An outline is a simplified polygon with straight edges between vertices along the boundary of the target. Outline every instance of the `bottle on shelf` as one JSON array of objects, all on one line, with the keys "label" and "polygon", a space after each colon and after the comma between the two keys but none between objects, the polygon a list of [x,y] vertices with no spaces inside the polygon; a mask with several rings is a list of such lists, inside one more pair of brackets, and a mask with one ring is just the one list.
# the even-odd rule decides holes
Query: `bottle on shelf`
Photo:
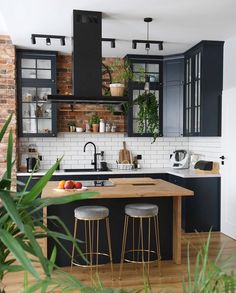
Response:
[{"label": "bottle on shelf", "polygon": [[100,119],[99,128],[99,132],[101,132],[101,133],[105,132],[105,123],[103,119]]}]

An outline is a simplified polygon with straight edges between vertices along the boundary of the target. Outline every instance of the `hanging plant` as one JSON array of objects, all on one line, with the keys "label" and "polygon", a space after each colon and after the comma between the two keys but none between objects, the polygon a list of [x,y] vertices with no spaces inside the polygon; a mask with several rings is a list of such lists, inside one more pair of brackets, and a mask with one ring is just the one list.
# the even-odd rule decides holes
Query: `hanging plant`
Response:
[{"label": "hanging plant", "polygon": [[138,128],[142,135],[143,134],[148,130],[152,135],[153,139],[152,143],[154,143],[159,134],[159,106],[156,97],[153,93],[149,92],[143,92],[145,93],[139,95],[137,99],[133,102],[139,106],[138,119]]}]

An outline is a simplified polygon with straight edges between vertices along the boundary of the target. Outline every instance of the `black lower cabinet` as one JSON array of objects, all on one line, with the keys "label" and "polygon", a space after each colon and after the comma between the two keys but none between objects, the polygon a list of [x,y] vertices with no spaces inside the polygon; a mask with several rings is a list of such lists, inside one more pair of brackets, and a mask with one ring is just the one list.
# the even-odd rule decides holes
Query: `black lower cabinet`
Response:
[{"label": "black lower cabinet", "polygon": [[220,231],[220,177],[202,178],[181,178],[173,175],[169,175],[169,180],[170,182],[194,191],[194,197],[187,197],[183,198],[182,205],[182,228],[187,232],[192,232],[196,231],[201,232],[208,232],[211,228],[213,232],[214,231]]}]

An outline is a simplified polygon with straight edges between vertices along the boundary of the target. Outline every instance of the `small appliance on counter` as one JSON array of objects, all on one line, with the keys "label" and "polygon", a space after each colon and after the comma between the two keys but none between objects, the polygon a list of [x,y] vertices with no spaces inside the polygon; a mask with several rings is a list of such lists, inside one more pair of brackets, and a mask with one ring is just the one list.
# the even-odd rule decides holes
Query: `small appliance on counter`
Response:
[{"label": "small appliance on counter", "polygon": [[30,173],[34,171],[37,172],[39,169],[40,165],[40,161],[41,157],[38,152],[37,150],[37,146],[34,144],[30,144],[28,147],[28,158],[26,158],[27,166],[27,172]]},{"label": "small appliance on counter", "polygon": [[171,167],[175,169],[188,169],[189,167],[189,163],[190,157],[188,151],[184,150],[176,150],[170,155]]}]

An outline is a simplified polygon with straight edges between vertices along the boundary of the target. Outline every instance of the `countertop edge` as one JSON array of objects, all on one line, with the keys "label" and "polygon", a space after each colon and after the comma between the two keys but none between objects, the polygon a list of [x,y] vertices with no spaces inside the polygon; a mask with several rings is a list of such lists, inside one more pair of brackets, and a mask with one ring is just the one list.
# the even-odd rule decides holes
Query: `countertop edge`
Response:
[{"label": "countertop edge", "polygon": [[[62,170],[53,172],[53,176],[74,175],[107,175],[112,174],[116,175],[123,174],[166,174],[172,175],[183,178],[219,178],[222,176],[219,174],[208,174],[204,173],[198,174],[200,173],[194,173],[192,169],[172,170],[174,169],[166,168],[155,168],[151,169],[146,169],[124,170],[120,170],[114,169],[111,171],[88,172],[65,172]],[[42,176],[46,173],[46,169],[41,171],[37,172],[32,176],[35,177]],[[17,172],[16,175],[19,176],[30,176],[30,173],[24,172]]]}]

